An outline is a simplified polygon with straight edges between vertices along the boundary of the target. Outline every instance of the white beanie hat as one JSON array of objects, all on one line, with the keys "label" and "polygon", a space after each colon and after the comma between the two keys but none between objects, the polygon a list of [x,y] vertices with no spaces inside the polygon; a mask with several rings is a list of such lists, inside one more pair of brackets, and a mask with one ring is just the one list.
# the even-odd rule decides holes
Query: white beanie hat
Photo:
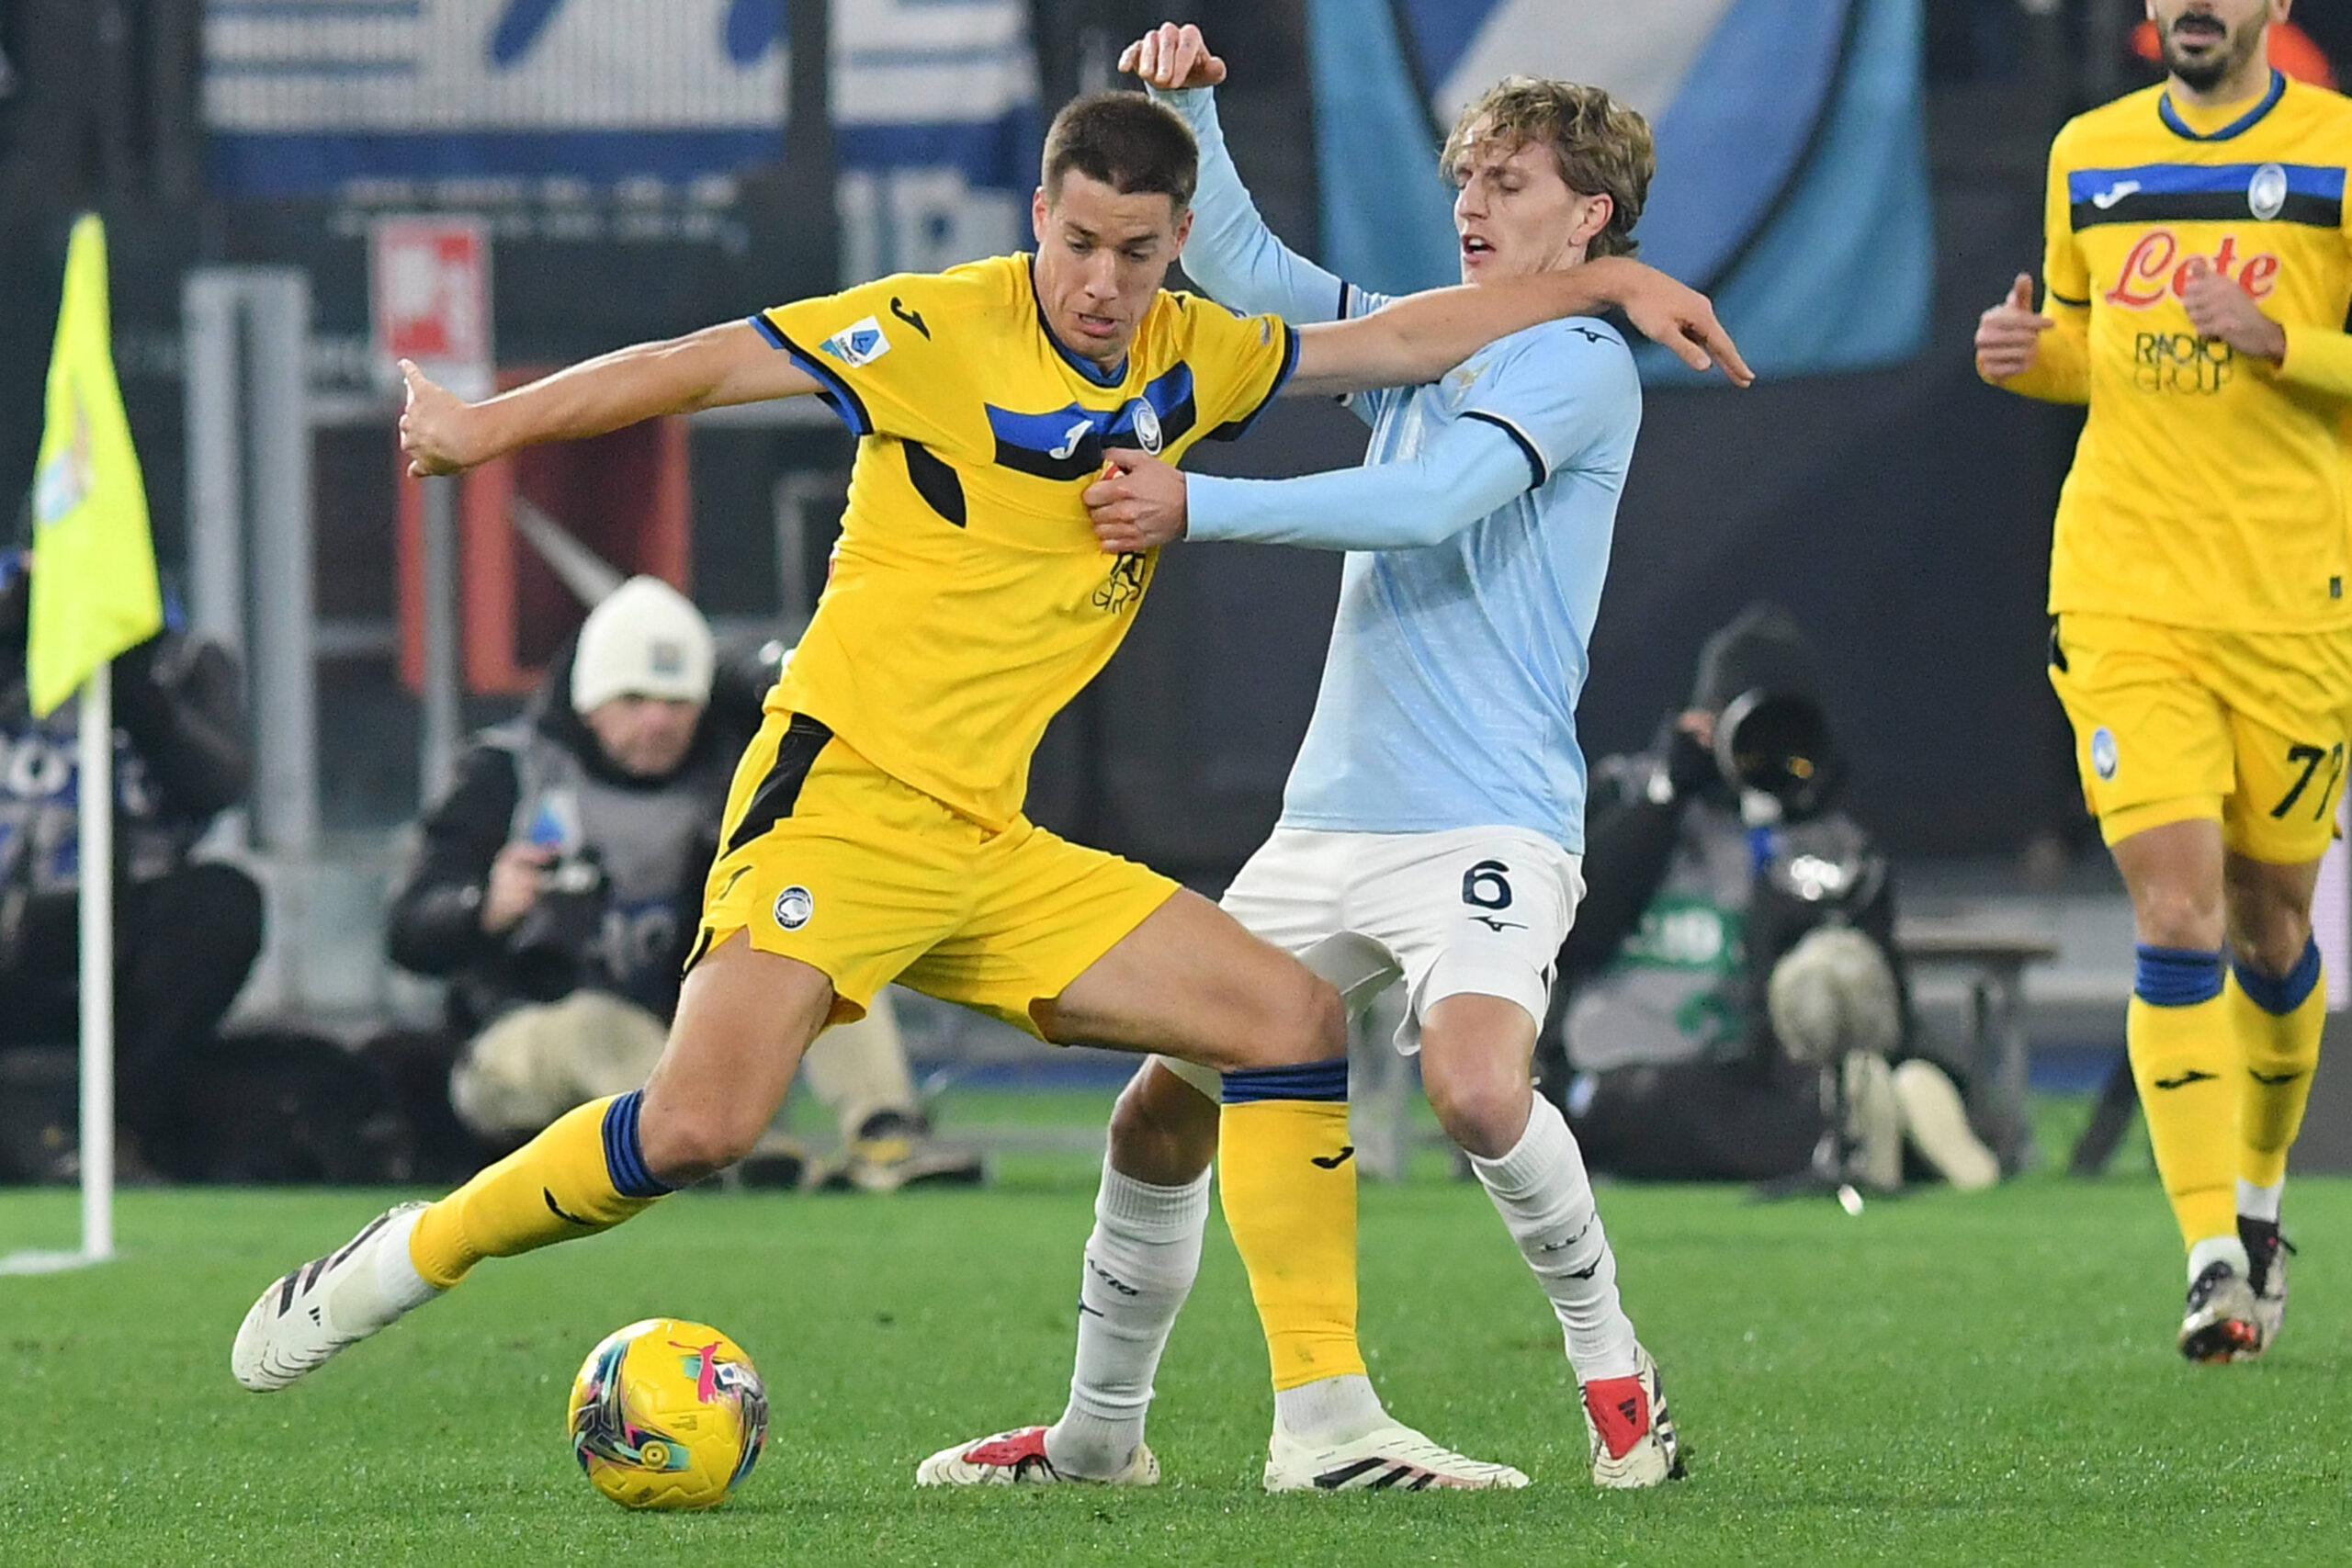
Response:
[{"label": "white beanie hat", "polygon": [[643,575],[631,578],[595,605],[581,626],[570,684],[573,710],[583,715],[614,697],[636,695],[697,703],[707,703],[713,679],[714,640],[707,621],[690,601],[662,581]]}]

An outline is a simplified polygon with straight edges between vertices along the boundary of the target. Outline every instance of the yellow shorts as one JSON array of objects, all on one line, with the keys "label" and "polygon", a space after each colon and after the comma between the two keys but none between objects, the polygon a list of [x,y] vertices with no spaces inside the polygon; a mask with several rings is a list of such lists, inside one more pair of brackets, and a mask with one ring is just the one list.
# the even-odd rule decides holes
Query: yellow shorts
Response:
[{"label": "yellow shorts", "polygon": [[727,803],[718,852],[708,877],[695,958],[742,930],[754,948],[804,961],[830,976],[836,993],[834,1021],[862,1017],[876,992],[890,981],[993,1015],[1043,1038],[1034,1008],[1058,994],[1173,894],[1176,883],[1134,862],[1067,841],[1023,818],[995,832],[880,771],[807,716],[770,714],[736,770]]},{"label": "yellow shorts", "polygon": [[2352,633],[2262,633],[2199,630],[2119,615],[2070,613],[2053,619],[2049,676],[2072,721],[2085,795],[2109,845],[2148,829],[2188,818],[2219,820],[2227,848],[2260,861],[2292,865],[2318,859],[2331,840],[2352,726]]}]

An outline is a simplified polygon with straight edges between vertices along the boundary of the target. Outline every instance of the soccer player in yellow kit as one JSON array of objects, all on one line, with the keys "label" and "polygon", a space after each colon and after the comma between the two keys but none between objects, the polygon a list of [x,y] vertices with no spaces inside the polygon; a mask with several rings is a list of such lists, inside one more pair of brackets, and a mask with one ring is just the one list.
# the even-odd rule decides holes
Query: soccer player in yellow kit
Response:
[{"label": "soccer player in yellow kit", "polygon": [[2316,1066],[2325,1000],[2309,917],[2320,856],[2330,840],[2352,726],[2352,601],[2342,421],[2352,385],[2352,235],[2344,201],[2352,152],[2352,102],[2271,70],[2266,35],[2290,0],[2149,0],[2169,80],[2075,118],[2058,134],[2050,160],[2043,312],[2032,311],[2030,278],[1980,321],[1976,360],[1987,380],[2031,397],[2088,403],[2088,418],[2057,510],[2049,596],[2051,678],[2074,724],[2082,784],[2132,897],[2139,947],[2126,1038],[2160,1173],[2188,1247],[2190,1283],[2177,1345],[2191,1361],[2243,1359],[2266,1350],[2282,1324],[2287,1290],[2278,1216],[2286,1165]]},{"label": "soccer player in yellow kit", "polygon": [[[861,439],[829,586],[733,781],[693,957],[664,1054],[644,1089],[582,1106],[437,1203],[391,1210],[340,1249],[276,1281],[245,1316],[232,1352],[234,1375],[256,1392],[280,1388],[458,1281],[477,1263],[606,1229],[743,1156],[771,1121],[808,1043],[828,1022],[855,1017],[892,978],[1001,1018],[1042,1038],[1163,1052],[1226,1071],[1326,1061],[1345,1055],[1345,1024],[1333,986],[1159,873],[1039,830],[1020,814],[1030,757],[1048,720],[1110,659],[1151,579],[1155,553],[1102,554],[1080,495],[1116,447],[1180,457],[1203,438],[1237,436],[1280,390],[1325,394],[1432,379],[1495,337],[1616,303],[1703,368],[1712,345],[1738,366],[1702,298],[1634,263],[1418,296],[1366,320],[1294,328],[1160,288],[1186,235],[1198,152],[1181,118],[1135,95],[1100,94],[1068,105],[1050,128],[1033,218],[1039,249],[928,276],[899,276],[672,340],[619,350],[477,405],[464,403],[410,367],[401,439],[414,474],[451,473],[537,442],[589,436],[659,414],[797,394],[820,397]],[[1278,1190],[1232,1225],[1245,1254],[1281,1248]]]}]

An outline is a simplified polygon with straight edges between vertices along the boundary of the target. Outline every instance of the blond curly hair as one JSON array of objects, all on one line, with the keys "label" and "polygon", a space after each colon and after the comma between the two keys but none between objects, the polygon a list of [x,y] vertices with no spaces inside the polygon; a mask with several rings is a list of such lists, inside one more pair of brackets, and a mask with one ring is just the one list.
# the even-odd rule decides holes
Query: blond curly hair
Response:
[{"label": "blond curly hair", "polygon": [[1656,167],[1655,140],[1645,118],[1597,87],[1514,74],[1497,84],[1462,110],[1442,149],[1442,167],[1453,177],[1476,148],[1494,143],[1512,150],[1532,142],[1549,146],[1563,183],[1581,196],[1610,196],[1613,210],[1606,227],[1588,245],[1588,256],[1634,255],[1639,245],[1631,233],[1639,219]]}]

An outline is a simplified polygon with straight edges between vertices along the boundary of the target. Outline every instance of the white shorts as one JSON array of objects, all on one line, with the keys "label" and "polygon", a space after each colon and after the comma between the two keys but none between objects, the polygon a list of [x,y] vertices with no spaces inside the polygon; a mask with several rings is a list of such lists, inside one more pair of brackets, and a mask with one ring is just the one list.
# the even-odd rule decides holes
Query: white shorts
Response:
[{"label": "white shorts", "polygon": [[1488,994],[1518,1004],[1541,1026],[1555,963],[1583,891],[1579,858],[1539,833],[1510,827],[1481,827],[1419,833],[1380,834],[1278,828],[1237,875],[1220,903],[1253,934],[1298,955],[1343,932],[1368,938],[1385,950],[1408,987],[1407,1009],[1395,1043],[1407,1055],[1419,1051],[1422,1019],[1438,1001],[1461,993]]}]

